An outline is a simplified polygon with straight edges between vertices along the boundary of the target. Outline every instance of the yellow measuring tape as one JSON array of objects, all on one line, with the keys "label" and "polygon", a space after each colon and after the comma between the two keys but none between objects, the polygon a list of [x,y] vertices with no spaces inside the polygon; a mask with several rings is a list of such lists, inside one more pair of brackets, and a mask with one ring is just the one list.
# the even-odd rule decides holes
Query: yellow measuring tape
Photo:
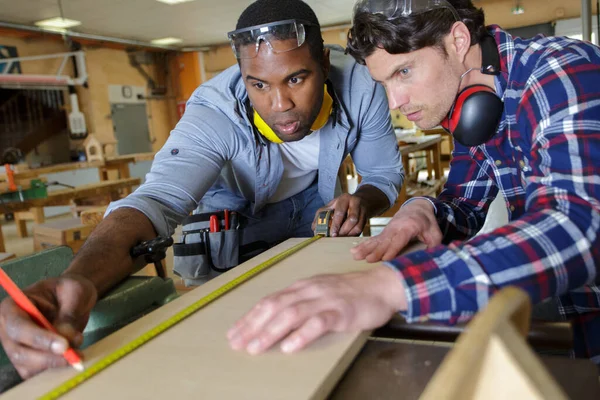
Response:
[{"label": "yellow measuring tape", "polygon": [[174,315],[127,344],[88,367],[82,372],[71,378],[39,398],[45,400],[56,399],[68,392],[135,350],[144,344],[223,295],[289,256],[322,237],[323,236],[315,236],[290,248],[260,264],[234,279],[230,281]]}]

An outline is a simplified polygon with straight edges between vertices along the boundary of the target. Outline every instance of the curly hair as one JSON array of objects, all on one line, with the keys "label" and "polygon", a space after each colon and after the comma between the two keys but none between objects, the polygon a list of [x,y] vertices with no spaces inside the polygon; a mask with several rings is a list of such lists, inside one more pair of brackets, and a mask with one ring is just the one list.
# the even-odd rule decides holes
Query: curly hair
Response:
[{"label": "curly hair", "polygon": [[[438,8],[423,13],[389,20],[384,15],[365,12],[356,12],[353,18],[353,25],[348,33],[347,42],[347,52],[353,56],[358,63],[365,65],[365,58],[369,56],[378,48],[382,49],[391,54],[399,54],[411,52],[427,47],[435,47],[440,49],[445,53],[443,39],[450,31],[456,20],[451,11],[446,8]],[[461,21],[467,26],[471,35],[471,45],[478,44],[483,36],[487,34],[483,9],[476,8],[470,0],[447,0],[457,11]]]}]

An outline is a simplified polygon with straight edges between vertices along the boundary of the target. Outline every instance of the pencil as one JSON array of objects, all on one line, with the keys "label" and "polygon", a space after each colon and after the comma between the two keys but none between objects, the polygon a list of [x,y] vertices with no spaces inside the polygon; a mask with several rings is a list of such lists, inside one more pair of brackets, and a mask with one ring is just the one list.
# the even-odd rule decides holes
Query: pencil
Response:
[{"label": "pencil", "polygon": [[[36,307],[7,274],[0,268],[0,284],[19,307],[29,314],[38,324],[46,329],[55,333],[59,333],[56,330]],[[83,371],[84,369],[81,359],[77,353],[70,347],[63,353],[63,356],[69,363],[72,367],[78,371]]]}]

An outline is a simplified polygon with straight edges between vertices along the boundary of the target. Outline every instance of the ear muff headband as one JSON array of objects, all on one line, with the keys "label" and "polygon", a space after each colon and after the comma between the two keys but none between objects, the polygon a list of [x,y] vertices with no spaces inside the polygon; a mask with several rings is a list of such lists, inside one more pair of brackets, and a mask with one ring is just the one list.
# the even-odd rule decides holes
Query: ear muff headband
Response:
[{"label": "ear muff headband", "polygon": [[258,131],[262,134],[261,135],[271,142],[279,144],[283,142],[267,124],[260,116],[256,110],[254,110],[253,122]]},{"label": "ear muff headband", "polygon": [[[321,129],[328,121],[333,108],[333,99],[327,89],[327,85],[324,85],[324,94],[322,106],[317,117],[316,118],[311,127],[311,131],[315,131]],[[258,131],[268,140],[274,143],[284,143],[282,141],[255,110],[254,111],[253,122]]]}]

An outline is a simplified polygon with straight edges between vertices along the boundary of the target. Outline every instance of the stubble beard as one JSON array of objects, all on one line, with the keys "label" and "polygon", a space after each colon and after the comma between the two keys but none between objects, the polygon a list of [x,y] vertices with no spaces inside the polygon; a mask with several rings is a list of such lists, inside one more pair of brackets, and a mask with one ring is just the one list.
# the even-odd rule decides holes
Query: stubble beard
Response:
[{"label": "stubble beard", "polygon": [[440,99],[437,103],[430,107],[429,106],[423,107],[424,117],[415,124],[421,129],[431,129],[439,125],[448,114],[458,95],[458,89],[460,84],[459,73],[453,69],[449,62],[445,62],[444,68],[447,68],[451,73],[447,75],[453,77],[443,81],[441,89],[436,97]]}]

